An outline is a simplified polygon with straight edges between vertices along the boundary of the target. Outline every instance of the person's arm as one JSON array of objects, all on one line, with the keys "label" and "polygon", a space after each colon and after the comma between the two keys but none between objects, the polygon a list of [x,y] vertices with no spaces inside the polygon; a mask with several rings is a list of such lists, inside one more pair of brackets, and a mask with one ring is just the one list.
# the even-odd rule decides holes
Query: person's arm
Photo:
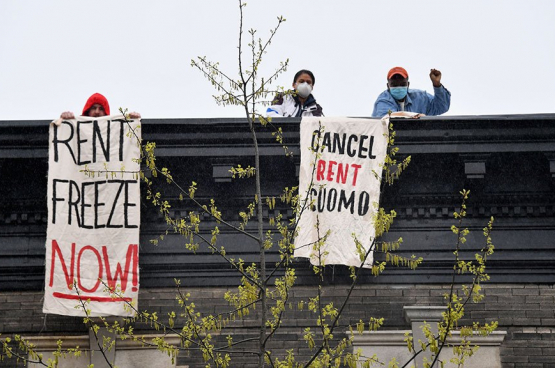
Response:
[{"label": "person's arm", "polygon": [[374,104],[374,108],[372,113],[372,117],[378,117],[380,118],[388,114],[388,111],[397,112],[399,108],[397,104],[387,90],[383,92],[383,93],[379,95],[375,103]]},{"label": "person's arm", "polygon": [[399,117],[417,119],[426,115],[421,113],[409,112],[402,111],[400,112],[395,112],[391,113],[390,117]]},{"label": "person's arm", "polygon": [[129,118],[134,119],[139,119],[141,118],[141,114],[137,112],[131,112],[127,115],[129,115]]},{"label": "person's arm", "polygon": [[318,104],[316,104],[317,108],[314,112],[313,110],[313,116],[318,117],[324,117],[325,115],[323,113],[323,108]]},{"label": "person's arm", "polygon": [[303,112],[303,116],[323,117],[324,116],[322,107],[319,104],[315,103],[314,104],[314,105],[310,107],[311,108],[304,113]]},{"label": "person's arm", "polygon": [[427,94],[429,102],[427,107],[426,114],[434,116],[436,115],[440,115],[448,111],[450,106],[450,101],[451,93],[443,86],[439,86],[441,87],[434,88],[434,96]]},{"label": "person's arm", "polygon": [[435,69],[431,69],[430,76],[434,89],[434,97],[427,93],[428,101],[428,105],[426,111],[426,115],[440,115],[448,111],[450,106],[450,99],[451,95],[449,91],[441,84],[441,79],[442,75],[440,71]]},{"label": "person's arm", "polygon": [[266,111],[266,117],[282,117],[284,116],[283,111],[283,100],[284,96],[281,93],[277,95],[276,96],[273,101],[271,106],[268,107]]}]

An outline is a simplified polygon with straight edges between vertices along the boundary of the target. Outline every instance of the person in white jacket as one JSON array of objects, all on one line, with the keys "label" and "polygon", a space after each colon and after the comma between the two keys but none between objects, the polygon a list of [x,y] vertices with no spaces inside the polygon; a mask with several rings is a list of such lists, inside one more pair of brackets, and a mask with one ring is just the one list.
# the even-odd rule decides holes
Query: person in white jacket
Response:
[{"label": "person in white jacket", "polygon": [[323,111],[321,106],[317,104],[316,100],[312,94],[315,79],[314,75],[311,71],[303,69],[295,74],[292,86],[295,89],[284,93],[278,93],[274,99],[271,106],[266,109],[266,117],[280,117],[323,116]]}]

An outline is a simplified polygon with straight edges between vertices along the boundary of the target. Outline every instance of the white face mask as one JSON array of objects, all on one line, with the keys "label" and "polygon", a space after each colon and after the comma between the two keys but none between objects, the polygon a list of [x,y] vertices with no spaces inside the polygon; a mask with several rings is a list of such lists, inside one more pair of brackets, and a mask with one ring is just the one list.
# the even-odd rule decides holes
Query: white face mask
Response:
[{"label": "white face mask", "polygon": [[311,94],[312,90],[312,86],[305,82],[299,84],[297,84],[296,89],[299,96],[303,98],[306,98]]}]

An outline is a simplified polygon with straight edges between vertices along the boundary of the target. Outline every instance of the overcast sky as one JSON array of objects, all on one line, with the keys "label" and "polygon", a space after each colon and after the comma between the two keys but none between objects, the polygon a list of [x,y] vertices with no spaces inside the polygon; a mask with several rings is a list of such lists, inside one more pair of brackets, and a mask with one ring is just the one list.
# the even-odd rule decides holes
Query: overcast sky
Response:
[{"label": "overcast sky", "polygon": [[[245,10],[245,28],[256,28],[260,37],[267,37],[279,14],[287,18],[265,58],[262,71],[270,72],[286,59],[290,60],[290,69],[277,81],[280,86],[290,87],[295,71],[304,68],[312,70],[316,77],[314,95],[327,116],[370,116],[376,96],[385,89],[387,71],[394,66],[403,66],[408,70],[412,87],[433,92],[428,70],[436,68],[443,72],[442,83],[453,93],[449,115],[555,113],[555,0],[494,1],[490,0],[342,0],[282,0],[278,1],[250,0]],[[138,111],[147,118],[243,117],[241,109],[218,107],[211,97],[215,92],[199,71],[190,67],[190,60],[200,55],[219,62],[223,70],[233,75],[237,70],[238,7],[236,0],[102,0],[88,1],[0,0],[0,120],[53,119],[66,109],[79,113],[88,97],[95,92],[105,94],[114,112],[121,106]]]}]

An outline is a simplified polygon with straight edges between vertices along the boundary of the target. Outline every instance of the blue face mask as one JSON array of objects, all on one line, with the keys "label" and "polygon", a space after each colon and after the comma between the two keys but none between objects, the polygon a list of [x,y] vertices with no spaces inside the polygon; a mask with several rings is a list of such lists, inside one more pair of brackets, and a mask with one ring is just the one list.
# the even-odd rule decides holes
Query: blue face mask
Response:
[{"label": "blue face mask", "polygon": [[390,87],[389,89],[392,96],[397,100],[401,100],[405,98],[407,94],[408,90],[408,87]]}]

